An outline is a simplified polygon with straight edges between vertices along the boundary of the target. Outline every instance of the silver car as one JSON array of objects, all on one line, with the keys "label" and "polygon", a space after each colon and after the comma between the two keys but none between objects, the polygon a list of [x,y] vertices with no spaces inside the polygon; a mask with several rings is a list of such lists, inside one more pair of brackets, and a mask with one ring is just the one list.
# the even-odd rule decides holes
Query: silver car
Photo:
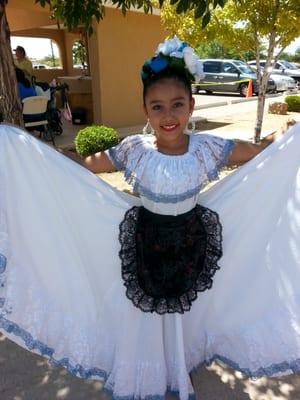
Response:
[{"label": "silver car", "polygon": [[[295,89],[297,86],[296,82],[291,76],[281,74],[273,73],[274,72],[270,73],[269,78],[273,80],[275,84],[274,92],[282,92]],[[251,68],[256,72],[256,65],[251,64],[249,63]],[[263,71],[263,67],[261,67],[261,71]]]},{"label": "silver car", "polygon": [[[284,60],[279,60],[274,64],[276,65],[271,66],[269,72],[270,72],[291,77],[297,82],[298,86],[300,85],[300,69],[295,68],[293,64],[288,62]],[[256,60],[252,60],[247,63],[252,66],[256,66]],[[260,66],[264,68],[265,64],[266,64],[266,60],[260,60]]]},{"label": "silver car", "polygon": [[[240,60],[222,59],[204,59],[203,62],[203,68],[205,76],[198,86],[196,85],[193,86],[193,93],[197,93],[201,90],[205,90],[207,93],[218,92],[231,92],[238,93],[242,96],[246,96],[249,79],[252,81],[253,89],[253,93],[258,94],[258,84],[256,74],[247,64]],[[274,90],[276,84],[269,78],[267,89],[270,92]]]}]

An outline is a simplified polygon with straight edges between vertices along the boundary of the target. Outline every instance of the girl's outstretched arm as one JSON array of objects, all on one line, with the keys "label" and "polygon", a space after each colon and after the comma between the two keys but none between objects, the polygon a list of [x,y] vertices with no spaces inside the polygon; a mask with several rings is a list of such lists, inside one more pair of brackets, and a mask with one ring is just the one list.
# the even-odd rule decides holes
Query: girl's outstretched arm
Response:
[{"label": "girl's outstretched arm", "polygon": [[99,152],[87,157],[82,157],[76,153],[71,151],[67,150],[58,149],[59,152],[69,158],[78,163],[89,170],[94,173],[112,172],[117,170],[108,157],[103,151]]},{"label": "girl's outstretched arm", "polygon": [[246,141],[242,141],[236,140],[234,148],[229,158],[228,165],[237,165],[242,164],[252,159],[269,145],[282,135],[287,131],[289,127],[295,124],[295,120],[289,120],[280,130],[272,133],[264,138],[258,143],[251,143]]}]

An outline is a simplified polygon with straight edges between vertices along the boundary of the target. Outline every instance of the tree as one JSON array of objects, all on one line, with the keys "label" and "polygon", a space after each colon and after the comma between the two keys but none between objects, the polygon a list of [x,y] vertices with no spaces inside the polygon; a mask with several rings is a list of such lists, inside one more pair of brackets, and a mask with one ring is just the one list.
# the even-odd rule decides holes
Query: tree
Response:
[{"label": "tree", "polygon": [[[50,11],[53,18],[63,21],[69,30],[72,30],[83,24],[86,32],[92,34],[92,28],[91,23],[94,16],[98,23],[105,15],[105,4],[109,2],[121,9],[124,15],[132,7],[139,9],[143,8],[144,12],[148,13],[153,11],[153,5],[160,7],[169,0],[85,0],[81,1],[75,0],[37,0],[35,1],[45,8],[46,4],[50,7]],[[211,10],[219,6],[223,7],[226,0],[170,0],[170,2],[175,8],[175,13],[180,14],[192,11],[196,19],[203,16],[203,25],[208,25],[210,18]]]},{"label": "tree", "polygon": [[8,0],[0,0],[0,122],[2,120],[18,125],[22,126],[23,124],[21,103],[19,99],[14,65],[10,42],[10,31],[6,17],[5,8]]},{"label": "tree", "polygon": [[82,40],[78,40],[74,42],[72,50],[73,58],[73,64],[80,64],[84,70],[87,66],[87,53],[86,48]]},{"label": "tree", "polygon": [[[257,64],[257,73],[259,84],[259,92],[257,110],[257,115],[254,138],[256,142],[260,139],[264,108],[267,83],[269,72],[269,68],[274,61],[274,64],[287,46],[296,38],[300,35],[300,26],[299,22],[300,14],[300,0],[229,0],[221,11],[219,8],[212,13],[211,22],[203,29],[202,25],[189,13],[178,21],[177,27],[174,21],[178,19],[174,9],[170,11],[170,8],[163,9],[162,15],[162,19],[168,31],[172,34],[176,33],[181,39],[186,40],[189,44],[194,45],[213,38],[226,47],[233,48],[239,54],[245,51],[254,51]],[[267,62],[263,72],[259,69],[260,54],[263,45],[267,54],[266,58]],[[277,52],[275,56],[275,48]],[[174,30],[175,25],[177,30]]]},{"label": "tree", "polygon": [[295,51],[293,58],[294,63],[295,62],[298,62],[299,64],[300,60],[300,47],[298,47]]},{"label": "tree", "polygon": [[231,47],[227,47],[223,45],[217,40],[213,40],[206,43],[201,44],[195,49],[197,53],[202,59],[209,58],[239,59],[240,58],[245,61],[251,60],[255,58],[255,54],[252,50],[244,51],[239,53]]},{"label": "tree", "polygon": [[[247,48],[255,51],[256,57],[257,75],[259,82],[259,91],[257,109],[257,115],[254,140],[259,142],[261,133],[265,101],[265,97],[270,66],[277,61],[284,50],[290,43],[300,35],[300,27],[299,23],[300,13],[300,2],[297,0],[264,0],[263,2],[259,0],[239,0],[235,2],[231,0],[224,11],[226,16],[223,20],[222,30],[225,30],[223,43],[232,43],[232,37],[236,45],[241,49]],[[264,42],[267,53],[265,68],[262,72],[259,67],[260,63],[260,49]],[[244,46],[247,42],[247,47]]]},{"label": "tree", "polygon": [[[70,31],[82,25],[85,31],[92,35],[92,22],[94,18],[99,22],[105,16],[105,4],[109,2],[121,9],[124,15],[132,7],[140,9],[143,8],[145,13],[152,12],[153,4],[152,0],[68,0],[34,0],[43,7],[49,7],[52,18],[63,23]],[[6,17],[5,8],[7,4],[8,0],[0,0],[0,122],[2,118],[5,122],[9,122],[23,126],[21,102],[18,97],[18,93],[10,42],[10,32]],[[176,5],[177,12],[181,13],[189,10],[193,10],[196,17],[204,15],[204,22],[208,23],[210,18],[210,9],[223,4],[225,0],[171,0],[172,4]],[[157,4],[160,8],[166,0],[157,0]]]}]

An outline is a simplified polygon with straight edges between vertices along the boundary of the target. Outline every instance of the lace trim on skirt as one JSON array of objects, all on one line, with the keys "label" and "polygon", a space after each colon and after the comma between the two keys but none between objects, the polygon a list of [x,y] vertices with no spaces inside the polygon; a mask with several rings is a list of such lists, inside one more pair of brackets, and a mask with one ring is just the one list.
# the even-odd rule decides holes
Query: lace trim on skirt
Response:
[{"label": "lace trim on skirt", "polygon": [[183,313],[190,310],[192,302],[197,298],[198,293],[211,288],[214,274],[220,267],[216,264],[222,255],[222,229],[217,213],[207,208],[197,205],[194,209],[184,214],[176,216],[159,215],[151,212],[142,207],[134,207],[128,210],[120,226],[119,240],[121,245],[120,255],[122,270],[122,276],[126,290],[126,295],[133,303],[137,307],[146,312],[155,312],[159,314],[172,313]]}]

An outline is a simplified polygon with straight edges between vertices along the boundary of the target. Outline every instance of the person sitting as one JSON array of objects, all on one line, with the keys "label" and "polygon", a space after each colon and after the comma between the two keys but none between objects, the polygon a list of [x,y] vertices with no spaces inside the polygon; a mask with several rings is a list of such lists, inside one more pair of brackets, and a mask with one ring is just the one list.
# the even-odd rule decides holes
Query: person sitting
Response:
[{"label": "person sitting", "polygon": [[22,100],[27,97],[36,96],[36,92],[34,88],[31,86],[30,82],[25,76],[24,71],[17,67],[15,67],[16,74],[18,87],[19,93],[19,95],[21,99]]},{"label": "person sitting", "polygon": [[14,50],[16,59],[15,57],[14,63],[16,67],[20,69],[24,72],[25,76],[29,81],[31,83],[32,78],[33,74],[33,66],[31,61],[26,57],[26,53],[24,48],[21,46],[17,46]]}]

